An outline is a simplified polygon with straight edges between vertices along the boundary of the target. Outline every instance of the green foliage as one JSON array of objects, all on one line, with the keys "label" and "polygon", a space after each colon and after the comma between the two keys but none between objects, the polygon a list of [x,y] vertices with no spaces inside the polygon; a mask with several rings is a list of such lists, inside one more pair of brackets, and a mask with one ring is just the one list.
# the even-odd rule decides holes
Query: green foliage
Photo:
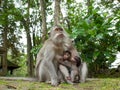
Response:
[{"label": "green foliage", "polygon": [[[120,42],[119,33],[118,35],[119,30],[119,26],[116,25],[119,23],[114,24],[114,22],[118,22],[114,19],[114,16],[108,17],[110,18],[106,17],[109,15],[106,13],[99,13],[99,10],[94,8],[92,8],[92,11],[90,15],[86,15],[87,11],[86,13],[85,10],[80,10],[80,8],[75,6],[77,6],[80,4],[75,3],[74,4],[68,12],[69,17],[71,25],[71,31],[72,29],[71,35],[75,40],[76,45],[78,50],[79,51],[81,52],[81,56],[84,61],[88,62],[90,67],[94,69],[91,70],[97,71],[95,70],[99,71],[102,68],[108,68],[115,59],[116,54],[118,50],[118,43]],[[74,9],[76,10],[71,10]],[[114,27],[116,28],[113,28]]]},{"label": "green foliage", "polygon": [[[68,22],[63,23],[63,25],[71,37],[75,39],[75,44],[77,48],[78,51],[81,52],[81,56],[84,61],[88,62],[90,68],[96,71],[99,69],[103,68],[103,69],[110,66],[112,62],[114,62],[117,51],[120,51],[120,14],[119,5],[112,0],[103,1],[97,2],[97,0],[90,0],[90,2],[84,1],[85,3],[89,3],[86,5],[82,5],[82,3],[78,3],[74,0],[62,0],[63,7],[66,8],[66,12],[67,16],[64,18],[68,20]],[[38,0],[31,0],[29,10],[30,8],[30,12],[28,15],[28,10],[27,6],[28,2],[27,0],[18,1],[20,0],[5,0],[5,2],[0,3],[1,6],[4,6],[0,8],[0,44],[3,44],[2,37],[3,32],[4,34],[4,29],[7,29],[7,37],[8,41],[7,42],[8,50],[11,50],[10,55],[9,53],[8,58],[10,57],[13,61],[14,62],[19,63],[22,67],[16,73],[16,75],[26,75],[25,71],[26,67],[26,62],[25,58],[27,57],[21,58],[21,53],[25,53],[21,51],[23,51],[25,47],[20,41],[26,28],[30,29],[30,34],[33,38],[32,39],[33,48],[31,52],[32,53],[36,56],[39,50],[42,46],[41,41],[41,24],[42,26],[41,19],[41,11],[39,10],[40,4]],[[52,4],[53,1],[45,0],[46,2],[46,10],[47,16],[52,15],[53,15]],[[47,25],[48,29],[52,26],[53,22],[53,20],[47,20]],[[26,24],[29,17],[29,27]],[[19,4],[21,5],[16,5],[14,4]],[[89,4],[88,8],[86,6]],[[97,3],[97,5],[94,4]]]},{"label": "green foliage", "polygon": [[34,55],[38,55],[37,54],[41,48],[42,46],[42,44],[40,44],[38,45],[33,47],[31,51],[31,53],[33,53]]},{"label": "green foliage", "polygon": [[19,76],[26,77],[28,75],[27,72],[27,68],[26,55],[24,55],[20,57],[20,61],[18,65],[19,66],[21,67],[15,70],[14,71],[12,76]]},{"label": "green foliage", "polygon": [[[15,15],[20,13],[18,9],[15,8],[15,5],[14,5],[12,0],[11,1],[7,1],[2,3],[4,7],[1,7],[0,16],[0,32],[2,33],[1,36],[3,35],[4,31],[5,28],[7,31],[7,47],[8,51],[10,48],[11,50],[12,55],[11,53],[12,58],[14,58],[18,56],[19,56],[20,52],[19,53],[19,49],[21,46],[22,45],[19,41],[22,37],[21,38],[21,33],[22,33],[20,29],[18,29],[17,23],[20,23],[16,21],[18,21],[18,18],[15,17],[18,15]],[[3,40],[2,38],[0,44],[3,44]]]}]

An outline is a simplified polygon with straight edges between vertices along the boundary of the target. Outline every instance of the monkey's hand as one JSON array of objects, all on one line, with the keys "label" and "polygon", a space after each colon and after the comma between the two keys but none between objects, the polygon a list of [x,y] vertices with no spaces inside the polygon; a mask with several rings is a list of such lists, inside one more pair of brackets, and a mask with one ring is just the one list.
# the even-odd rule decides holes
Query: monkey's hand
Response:
[{"label": "monkey's hand", "polygon": [[57,55],[55,56],[58,61],[63,61],[63,57],[59,55]]},{"label": "monkey's hand", "polygon": [[76,62],[75,58],[71,57],[71,61]]}]

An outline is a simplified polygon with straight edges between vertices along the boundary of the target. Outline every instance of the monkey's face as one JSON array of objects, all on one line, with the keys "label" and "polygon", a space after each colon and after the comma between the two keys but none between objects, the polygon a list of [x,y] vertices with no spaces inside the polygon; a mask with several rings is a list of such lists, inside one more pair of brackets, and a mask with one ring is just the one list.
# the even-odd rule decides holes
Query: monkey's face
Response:
[{"label": "monkey's face", "polygon": [[62,43],[64,41],[64,37],[65,37],[63,29],[60,27],[56,27],[56,29],[55,27],[53,31],[52,29],[51,36],[52,40],[58,43]]},{"label": "monkey's face", "polygon": [[63,56],[63,59],[66,60],[70,60],[71,56],[69,53],[65,53]]},{"label": "monkey's face", "polygon": [[53,31],[55,32],[55,37],[58,38],[64,38],[63,29],[61,28],[57,28]]}]

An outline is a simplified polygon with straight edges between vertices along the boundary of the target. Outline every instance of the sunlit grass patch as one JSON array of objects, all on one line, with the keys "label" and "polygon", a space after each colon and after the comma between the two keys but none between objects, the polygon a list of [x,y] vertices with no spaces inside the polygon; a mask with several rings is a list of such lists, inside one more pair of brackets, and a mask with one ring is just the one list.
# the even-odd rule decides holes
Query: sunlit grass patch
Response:
[{"label": "sunlit grass patch", "polygon": [[[110,79],[112,78],[106,78],[104,79],[97,79],[89,80],[85,83],[79,83],[74,85],[66,84],[68,83],[63,83],[56,87],[54,87],[49,84],[38,82],[23,81],[19,80],[14,81],[6,80],[0,80],[0,86],[3,85],[1,86],[6,86],[6,88],[8,88],[8,86],[16,88],[16,90],[120,90],[120,78]],[[6,89],[2,89],[5,90],[6,90]],[[1,88],[0,90],[2,90]]]}]

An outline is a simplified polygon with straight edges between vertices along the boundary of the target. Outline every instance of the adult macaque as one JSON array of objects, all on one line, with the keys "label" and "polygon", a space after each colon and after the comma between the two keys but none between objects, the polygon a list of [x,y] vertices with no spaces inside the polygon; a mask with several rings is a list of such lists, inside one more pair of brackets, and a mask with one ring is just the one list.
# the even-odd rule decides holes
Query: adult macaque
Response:
[{"label": "adult macaque", "polygon": [[50,83],[54,86],[58,85],[59,84],[58,77],[58,58],[59,60],[58,56],[61,57],[62,57],[63,52],[65,48],[64,44],[65,40],[64,42],[65,38],[67,38],[68,37],[65,31],[59,26],[54,26],[51,31],[50,34],[50,36],[48,40],[46,40],[46,41],[41,49],[37,55],[36,71],[37,76],[40,82],[41,81],[45,81],[43,82],[50,81],[52,82]]},{"label": "adult macaque", "polygon": [[[44,82],[51,81],[51,85],[56,86],[59,84],[58,75],[59,75],[58,72],[59,72],[58,67],[59,66],[58,63],[58,61],[61,57],[62,59],[63,51],[70,50],[72,57],[73,61],[74,59],[74,57],[77,56],[79,57],[78,53],[74,47],[73,48],[72,42],[69,38],[67,34],[63,28],[60,28],[62,27],[55,25],[57,26],[54,26],[50,32],[50,36],[48,40],[46,40],[43,46],[37,55],[36,68],[36,75],[39,81]],[[81,71],[85,71],[83,70],[81,69]]]}]

